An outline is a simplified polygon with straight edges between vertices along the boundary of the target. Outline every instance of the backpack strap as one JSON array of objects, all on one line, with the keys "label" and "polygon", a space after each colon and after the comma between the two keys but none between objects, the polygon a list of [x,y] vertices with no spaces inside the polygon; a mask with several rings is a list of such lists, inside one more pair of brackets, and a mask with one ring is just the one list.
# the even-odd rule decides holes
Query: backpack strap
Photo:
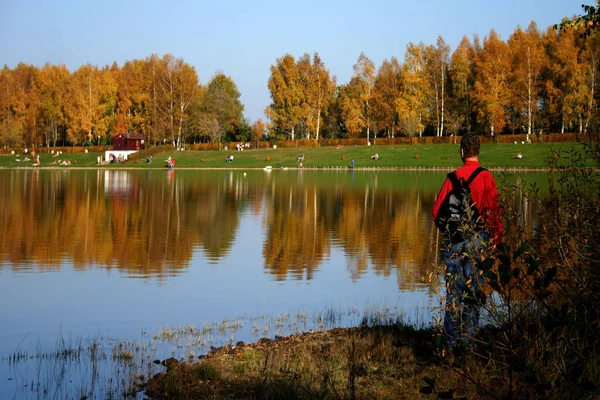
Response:
[{"label": "backpack strap", "polygon": [[453,189],[460,189],[462,185],[456,174],[456,172],[452,172],[447,174],[447,177],[450,181],[453,187]]},{"label": "backpack strap", "polygon": [[478,167],[470,176],[467,180],[465,184],[465,187],[468,187],[473,181],[477,176],[480,173],[487,170],[487,169],[482,167]]},{"label": "backpack strap", "polygon": [[477,169],[473,171],[473,172],[466,181],[466,183],[464,180],[460,180],[457,176],[455,171],[447,174],[447,177],[450,181],[455,189],[467,188],[473,181],[477,176],[480,173],[487,170],[487,169],[482,167],[478,167]]}]

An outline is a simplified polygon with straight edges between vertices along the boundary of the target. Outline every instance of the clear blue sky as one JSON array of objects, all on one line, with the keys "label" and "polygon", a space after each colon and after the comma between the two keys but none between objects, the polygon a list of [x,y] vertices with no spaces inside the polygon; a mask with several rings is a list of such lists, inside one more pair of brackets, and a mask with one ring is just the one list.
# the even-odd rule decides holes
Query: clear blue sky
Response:
[{"label": "clear blue sky", "polygon": [[282,55],[289,53],[297,58],[306,53],[318,52],[332,74],[338,77],[338,83],[347,83],[351,77],[353,64],[362,51],[379,66],[384,59],[395,56],[402,61],[408,42],[434,44],[440,34],[454,51],[463,35],[486,37],[493,27],[505,41],[519,24],[524,30],[533,19],[542,30],[566,17],[582,14],[581,3],[594,4],[594,0],[370,0],[310,0],[298,1],[274,0],[254,1],[232,0],[195,1],[191,0],[160,1],[148,0],[80,0],[64,1],[0,0],[0,64],[13,68],[20,62],[41,66],[46,62],[66,65],[71,72],[87,63],[102,66],[116,62],[121,66],[126,60],[142,59],[152,54],[170,53],[196,67],[201,83],[206,84],[217,71],[233,77],[241,93],[246,115],[252,122],[263,117],[263,110],[271,102],[267,85],[270,66]]}]

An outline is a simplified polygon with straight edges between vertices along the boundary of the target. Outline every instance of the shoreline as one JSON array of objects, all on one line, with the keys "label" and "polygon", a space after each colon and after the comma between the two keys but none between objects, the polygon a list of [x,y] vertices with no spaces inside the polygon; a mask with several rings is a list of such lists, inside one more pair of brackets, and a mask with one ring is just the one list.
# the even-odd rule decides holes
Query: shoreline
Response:
[{"label": "shoreline", "polygon": [[[6,167],[1,165],[0,170],[32,170],[36,169],[53,170],[153,170],[164,170],[168,171],[173,170],[192,170],[197,171],[202,170],[225,171],[248,171],[252,170],[257,171],[261,170],[270,171],[278,171],[293,170],[300,171],[304,170],[317,171],[421,171],[429,172],[454,171],[457,167],[356,167],[352,168],[339,166],[323,167],[276,167],[268,169],[259,167],[178,167],[171,169],[164,167],[119,167],[105,166],[87,167],[65,166],[65,168],[53,166]],[[499,172],[505,171],[524,172],[546,172],[550,168],[532,167],[484,167],[489,170]],[[599,172],[600,168],[590,168],[595,172]]]}]

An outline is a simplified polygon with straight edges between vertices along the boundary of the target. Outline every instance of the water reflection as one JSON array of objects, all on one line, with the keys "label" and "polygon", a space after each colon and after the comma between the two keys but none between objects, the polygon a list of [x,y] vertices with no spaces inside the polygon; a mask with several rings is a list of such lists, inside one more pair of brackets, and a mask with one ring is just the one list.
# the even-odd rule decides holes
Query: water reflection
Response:
[{"label": "water reflection", "polygon": [[182,273],[190,266],[196,252],[201,252],[205,258],[216,265],[246,238],[238,236],[242,214],[256,215],[262,222],[263,248],[264,270],[276,280],[311,280],[337,247],[343,251],[348,273],[352,280],[358,280],[368,271],[387,277],[395,272],[400,290],[413,290],[421,284],[420,279],[437,259],[439,236],[430,218],[431,208],[444,175],[437,173],[272,171],[251,171],[247,173],[236,171],[111,171],[20,170],[0,172],[0,182],[5,194],[0,211],[0,267],[20,271],[34,269],[42,271],[59,269],[62,262],[68,260],[79,270],[100,267],[121,271],[128,276],[165,278]]}]

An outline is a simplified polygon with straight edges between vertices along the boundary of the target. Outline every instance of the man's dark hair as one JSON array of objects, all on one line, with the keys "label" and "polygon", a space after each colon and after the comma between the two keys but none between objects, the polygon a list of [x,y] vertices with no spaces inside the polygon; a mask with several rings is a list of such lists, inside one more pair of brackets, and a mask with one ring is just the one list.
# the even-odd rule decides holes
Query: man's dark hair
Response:
[{"label": "man's dark hair", "polygon": [[463,158],[467,158],[479,155],[480,149],[480,142],[478,136],[472,133],[468,133],[463,136],[461,140],[460,147],[463,151]]}]

